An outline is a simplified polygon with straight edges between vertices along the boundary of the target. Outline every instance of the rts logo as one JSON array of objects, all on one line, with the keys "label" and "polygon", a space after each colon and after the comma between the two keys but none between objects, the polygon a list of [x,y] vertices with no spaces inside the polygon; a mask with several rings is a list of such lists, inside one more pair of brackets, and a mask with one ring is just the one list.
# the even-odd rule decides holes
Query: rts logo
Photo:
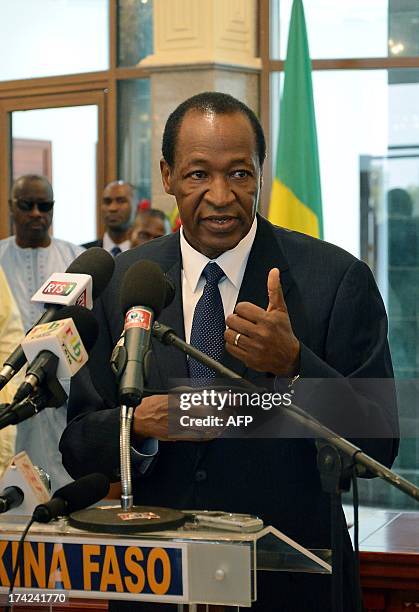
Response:
[{"label": "rts logo", "polygon": [[137,327],[149,330],[151,326],[151,312],[145,309],[137,307],[138,308],[131,308],[127,313],[125,319],[125,329]]},{"label": "rts logo", "polygon": [[52,281],[43,289],[42,293],[46,295],[52,295],[67,296],[76,288],[77,284],[73,282]]}]

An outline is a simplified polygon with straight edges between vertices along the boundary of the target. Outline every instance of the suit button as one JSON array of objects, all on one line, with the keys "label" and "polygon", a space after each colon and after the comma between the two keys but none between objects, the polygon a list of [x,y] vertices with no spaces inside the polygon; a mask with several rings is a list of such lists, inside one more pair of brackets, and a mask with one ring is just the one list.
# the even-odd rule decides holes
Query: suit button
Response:
[{"label": "suit button", "polygon": [[207,474],[206,470],[197,470],[195,474],[195,481],[198,482],[202,482],[206,480],[207,478]]}]

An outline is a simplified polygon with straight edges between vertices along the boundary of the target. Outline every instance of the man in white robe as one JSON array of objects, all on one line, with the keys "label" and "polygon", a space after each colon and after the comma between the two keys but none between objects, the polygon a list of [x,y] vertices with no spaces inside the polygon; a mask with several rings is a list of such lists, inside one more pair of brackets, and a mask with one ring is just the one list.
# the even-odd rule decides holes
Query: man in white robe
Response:
[{"label": "man in white robe", "polygon": [[[11,199],[9,204],[15,235],[0,241],[0,262],[19,310],[25,333],[29,330],[42,314],[44,307],[42,303],[32,303],[31,298],[52,273],[65,271],[69,265],[84,249],[77,245],[51,237],[49,231],[52,223],[54,203],[52,187],[45,177],[34,175],[26,175],[17,179],[13,186]],[[58,409],[49,408],[17,426],[16,452],[26,451],[34,464],[39,465],[50,474],[53,490],[70,481],[70,477],[62,465],[58,445],[61,434],[66,424],[66,404]]]}]

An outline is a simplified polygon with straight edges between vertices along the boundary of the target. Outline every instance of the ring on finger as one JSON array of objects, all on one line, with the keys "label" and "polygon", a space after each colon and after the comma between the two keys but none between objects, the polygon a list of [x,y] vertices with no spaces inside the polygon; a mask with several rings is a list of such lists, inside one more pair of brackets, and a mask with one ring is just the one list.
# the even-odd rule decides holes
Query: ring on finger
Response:
[{"label": "ring on finger", "polygon": [[238,345],[238,342],[241,335],[241,333],[237,333],[234,340],[234,344],[237,348]]}]

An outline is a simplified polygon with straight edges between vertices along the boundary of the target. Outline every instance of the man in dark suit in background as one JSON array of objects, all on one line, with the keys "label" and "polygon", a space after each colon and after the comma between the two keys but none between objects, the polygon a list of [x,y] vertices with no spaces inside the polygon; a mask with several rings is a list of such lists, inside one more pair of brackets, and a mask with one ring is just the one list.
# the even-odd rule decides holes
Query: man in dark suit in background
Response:
[{"label": "man in dark suit in background", "polygon": [[106,187],[103,193],[101,209],[102,216],[105,227],[105,233],[102,239],[97,240],[81,245],[87,248],[97,246],[102,247],[114,256],[129,249],[131,245],[130,240],[131,227],[134,213],[134,190],[131,184],[121,180],[110,182]]},{"label": "man in dark suit in background", "polygon": [[[192,97],[177,108],[168,119],[163,138],[162,180],[166,192],[175,196],[183,225],[181,232],[152,241],[117,258],[114,278],[96,308],[102,333],[89,361],[90,379],[86,371],[80,375],[70,397],[69,424],[60,442],[64,464],[74,478],[96,470],[117,476],[119,464],[119,415],[116,386],[109,368],[109,355],[124,325],[118,299],[123,273],[138,259],[155,260],[176,285],[176,298],[158,319],[173,328],[179,336],[196,343],[196,315],[210,282],[207,270],[221,269],[218,288],[227,327],[219,360],[249,380],[283,384],[283,379],[324,378],[340,381],[342,392],[339,401],[332,405],[333,419],[369,423],[374,417],[387,438],[359,440],[364,450],[390,466],[397,451],[397,421],[394,394],[367,387],[361,396],[352,387],[351,378],[392,378],[392,368],[387,342],[386,313],[369,267],[339,248],[301,234],[277,228],[257,214],[266,146],[262,129],[253,112],[233,97],[213,92]],[[168,397],[159,395],[144,398],[134,415],[133,444],[142,456],[134,483],[137,503],[182,508],[215,509],[256,514],[308,548],[330,548],[330,500],[322,490],[316,464],[316,449],[312,439],[218,439],[196,443],[168,440]],[[330,609],[330,576],[289,573],[259,572],[257,611],[324,612]],[[153,343],[149,388],[169,389],[171,379],[192,377],[192,364],[174,348]],[[355,590],[349,536],[344,530],[344,610],[354,611]]]}]

